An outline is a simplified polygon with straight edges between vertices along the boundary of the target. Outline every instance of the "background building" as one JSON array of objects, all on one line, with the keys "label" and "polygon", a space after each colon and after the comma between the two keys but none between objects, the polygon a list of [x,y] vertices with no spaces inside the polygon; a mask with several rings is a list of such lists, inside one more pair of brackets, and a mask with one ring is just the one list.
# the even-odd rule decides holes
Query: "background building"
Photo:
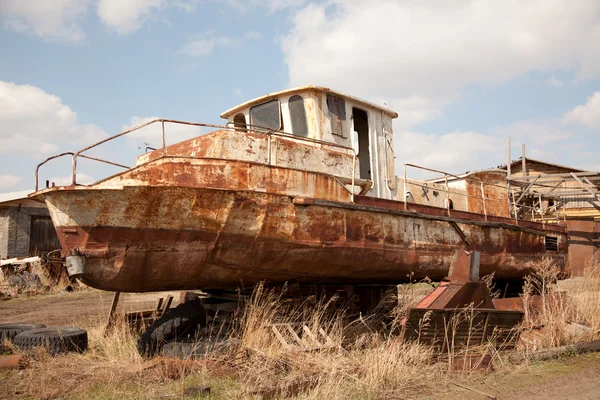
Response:
[{"label": "background building", "polygon": [[46,204],[26,198],[29,191],[17,192],[0,194],[0,258],[4,259],[37,255],[44,255],[53,250],[61,248],[47,208]]}]

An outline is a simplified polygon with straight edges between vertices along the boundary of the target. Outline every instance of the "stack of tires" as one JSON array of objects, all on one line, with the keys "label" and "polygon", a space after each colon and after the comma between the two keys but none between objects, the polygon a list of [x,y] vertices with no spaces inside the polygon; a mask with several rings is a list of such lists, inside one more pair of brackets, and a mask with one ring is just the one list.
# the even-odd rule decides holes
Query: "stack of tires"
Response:
[{"label": "stack of tires", "polygon": [[80,328],[68,327],[47,327],[41,324],[23,323],[17,323],[15,324],[0,324],[0,346],[7,340],[13,344],[20,350],[26,352],[30,351],[36,347],[40,347],[44,348],[52,355],[56,355],[68,352],[82,352],[88,349],[88,336],[86,331]]}]

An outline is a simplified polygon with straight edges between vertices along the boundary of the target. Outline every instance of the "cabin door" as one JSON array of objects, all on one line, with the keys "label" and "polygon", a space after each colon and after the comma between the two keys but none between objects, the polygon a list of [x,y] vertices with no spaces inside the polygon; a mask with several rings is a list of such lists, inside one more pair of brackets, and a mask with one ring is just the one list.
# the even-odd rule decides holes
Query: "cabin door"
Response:
[{"label": "cabin door", "polygon": [[369,129],[368,116],[366,112],[356,108],[352,108],[353,131],[355,147],[357,151],[357,156],[359,160],[359,168],[360,178],[372,180],[371,171],[371,162],[369,140]]}]

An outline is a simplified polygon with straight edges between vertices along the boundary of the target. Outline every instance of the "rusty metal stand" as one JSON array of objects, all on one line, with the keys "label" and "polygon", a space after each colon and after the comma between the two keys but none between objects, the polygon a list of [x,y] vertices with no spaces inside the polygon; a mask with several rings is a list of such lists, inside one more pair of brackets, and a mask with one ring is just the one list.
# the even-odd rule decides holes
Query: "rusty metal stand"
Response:
[{"label": "rusty metal stand", "polygon": [[401,338],[429,344],[439,347],[442,353],[450,346],[457,344],[483,344],[491,340],[495,341],[505,347],[512,346],[517,337],[513,329],[521,320],[524,312],[513,310],[500,310],[496,309],[485,283],[479,280],[479,270],[480,256],[479,252],[461,250],[457,253],[448,277],[441,282],[439,286],[421,300],[414,308],[409,309],[405,318],[402,322],[403,328]]}]

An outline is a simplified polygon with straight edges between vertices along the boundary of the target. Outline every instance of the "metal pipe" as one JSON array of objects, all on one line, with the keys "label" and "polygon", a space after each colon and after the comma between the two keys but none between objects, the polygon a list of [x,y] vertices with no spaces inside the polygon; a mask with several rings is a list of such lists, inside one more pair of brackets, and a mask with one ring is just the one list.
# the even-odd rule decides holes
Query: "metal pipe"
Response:
[{"label": "metal pipe", "polygon": [[514,192],[512,192],[513,204],[514,208],[515,220],[516,225],[518,225],[518,215],[517,208],[514,196]]},{"label": "metal pipe", "polygon": [[509,209],[510,211],[510,202],[511,184],[510,180],[511,176],[511,166],[512,162],[511,157],[511,144],[510,137],[508,137],[508,150],[507,171],[507,201]]},{"label": "metal pipe", "polygon": [[352,175],[352,186],[351,197],[351,201],[354,202],[354,198],[355,182],[355,168],[356,160],[356,156],[357,155],[353,156]]},{"label": "metal pipe", "polygon": [[77,154],[73,154],[72,159],[72,185],[76,185],[76,178],[77,160]]},{"label": "metal pipe", "polygon": [[540,213],[542,220],[542,225],[545,226],[544,215],[544,210],[542,206],[542,200],[541,195],[538,195],[538,199],[540,206]]},{"label": "metal pipe", "polygon": [[429,168],[413,164],[407,163],[404,165],[411,167],[437,173],[458,179],[462,179],[462,180],[475,182],[479,183],[480,182],[484,182],[486,185],[500,188],[504,189],[505,187],[506,186],[488,183],[476,178],[455,175],[447,172]]},{"label": "metal pipe", "polygon": [[486,203],[484,187],[483,183],[480,183],[481,190],[482,196],[482,200],[484,216],[484,218],[487,222],[487,216]]},{"label": "metal pipe", "polygon": [[37,165],[35,171],[35,189],[37,192],[38,188],[39,172],[39,168],[46,163],[54,159],[62,157],[66,155],[72,155],[75,153],[71,152],[64,152],[66,153],[61,153],[50,157],[46,159]]},{"label": "metal pipe", "polygon": [[404,167],[404,177],[403,181],[404,193],[404,209],[407,210],[407,165],[405,162]]},{"label": "metal pipe", "polygon": [[511,166],[512,162],[511,157],[511,141],[509,136],[508,138],[508,151],[507,170],[507,178],[509,178],[510,180],[511,174]]},{"label": "metal pipe", "polygon": [[522,175],[523,177],[528,176],[527,170],[526,167],[526,157],[525,144],[522,144]]},{"label": "metal pipe", "polygon": [[447,213],[449,217],[450,215],[450,209],[449,188],[447,175],[446,173],[444,177],[445,179],[446,197],[446,203]]},{"label": "metal pipe", "polygon": [[163,155],[164,157],[166,154],[166,145],[165,136],[164,121],[161,121],[161,134]]},{"label": "metal pipe", "polygon": [[271,147],[272,137],[269,133],[268,140],[268,165],[271,165],[272,163],[271,157],[272,157],[271,151]]},{"label": "metal pipe", "polygon": [[119,167],[126,169],[132,168],[131,167],[124,165],[116,163],[110,161],[97,158],[89,156],[83,154],[79,154],[78,157],[79,157],[96,161]]},{"label": "metal pipe", "polygon": [[[211,124],[198,123],[185,121],[165,119],[155,119],[104,139],[96,143],[86,147],[80,150],[75,153],[71,152],[62,153],[48,158],[38,165],[35,172],[35,190],[39,191],[39,168],[50,160],[67,155],[72,155],[84,157],[83,153],[102,144],[120,137],[155,123],[161,122],[162,129],[161,130],[162,134],[163,156],[166,156],[166,141],[164,131],[164,122],[201,127],[209,127],[236,131],[236,127]],[[290,133],[284,132],[275,132],[267,128],[251,125],[247,125],[247,131],[253,128],[255,133],[268,134],[269,138],[274,135],[290,140],[316,143],[332,147],[335,147],[354,152],[352,148],[336,143],[332,143],[310,138],[297,137]],[[129,167],[101,159],[88,156],[84,156],[86,158],[116,166],[127,168]],[[76,171],[72,171],[73,177],[71,182],[76,182]],[[73,161],[73,168],[76,168],[76,161]]]}]

